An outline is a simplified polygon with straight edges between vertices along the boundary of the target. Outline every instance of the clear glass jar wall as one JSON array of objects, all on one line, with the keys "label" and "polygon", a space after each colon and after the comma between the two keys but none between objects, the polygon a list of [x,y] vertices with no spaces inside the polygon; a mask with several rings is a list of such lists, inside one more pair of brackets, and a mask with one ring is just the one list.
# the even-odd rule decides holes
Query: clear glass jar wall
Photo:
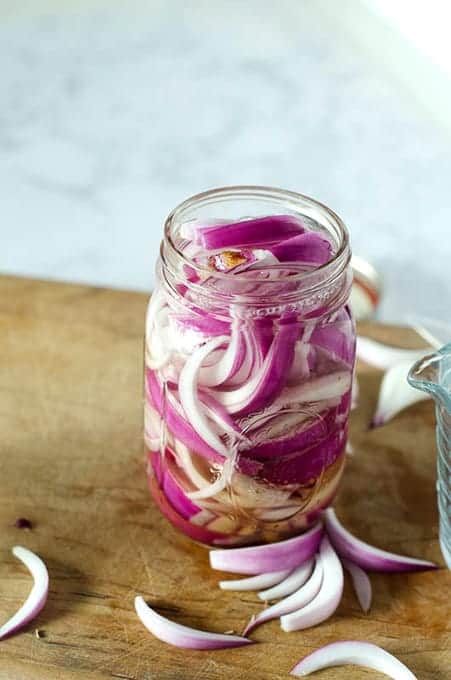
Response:
[{"label": "clear glass jar wall", "polygon": [[351,283],[349,242],[345,226],[331,210],[311,199],[295,193],[261,187],[233,187],[206,192],[185,201],[168,216],[157,269],[158,284],[149,302],[146,323],[145,358],[145,440],[150,491],[163,514],[184,533],[200,543],[225,547],[275,541],[304,531],[333,500],[343,471],[355,354],[355,328],[347,302]]}]

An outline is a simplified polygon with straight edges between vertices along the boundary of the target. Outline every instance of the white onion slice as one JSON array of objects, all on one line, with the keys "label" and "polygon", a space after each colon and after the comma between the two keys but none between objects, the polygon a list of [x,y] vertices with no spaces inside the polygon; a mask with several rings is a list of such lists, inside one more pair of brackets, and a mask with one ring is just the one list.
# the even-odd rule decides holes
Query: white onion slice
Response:
[{"label": "white onion slice", "polygon": [[246,578],[230,580],[224,580],[219,582],[219,586],[222,590],[245,591],[252,591],[273,586],[281,581],[290,574],[290,570],[283,570],[281,571],[264,573]]},{"label": "white onion slice", "polygon": [[356,564],[344,558],[341,558],[342,565],[350,574],[358,601],[363,612],[366,613],[370,610],[372,598],[372,589],[371,582],[366,572]]},{"label": "white onion slice", "polygon": [[323,569],[323,579],[321,588],[315,598],[306,605],[297,611],[294,611],[281,617],[281,627],[286,632],[303,629],[317,625],[332,616],[339,604],[342,596],[344,583],[343,570],[339,559],[331,545],[328,537],[323,537],[320,548],[320,562]]},{"label": "white onion slice", "polygon": [[395,680],[417,680],[415,675],[398,659],[383,649],[371,643],[358,641],[339,641],[321,647],[298,662],[291,671],[291,675],[304,676],[321,669],[349,664],[372,669],[385,674]]},{"label": "white onion slice", "polygon": [[141,596],[135,597],[135,609],[138,616],[144,625],[154,636],[163,641],[175,646],[184,648],[200,650],[209,650],[247,645],[253,642],[241,636],[211,633],[184,626],[171,621],[160,615],[147,605]]},{"label": "white onion slice", "polygon": [[211,428],[207,419],[202,410],[202,406],[197,395],[197,383],[199,371],[203,360],[213,351],[227,340],[227,336],[220,336],[214,338],[200,347],[189,357],[180,373],[179,382],[179,389],[180,401],[187,417],[190,423],[200,437],[210,446],[223,456],[227,456],[229,452],[227,448],[220,439],[218,435]]},{"label": "white onion slice", "polygon": [[231,373],[236,357],[237,353],[240,349],[240,343],[244,342],[240,329],[239,321],[235,319],[232,324],[231,335],[228,341],[228,346],[218,361],[214,364],[210,366],[201,366],[199,372],[199,381],[203,387],[210,387],[219,385],[225,381]]},{"label": "white onion slice", "polygon": [[384,375],[380,388],[377,407],[372,423],[373,426],[379,426],[385,423],[404,409],[418,402],[430,398],[430,395],[412,387],[407,381],[407,376],[412,365],[412,360],[408,359],[404,359],[388,369]]},{"label": "white onion slice", "polygon": [[350,560],[362,568],[370,571],[393,572],[406,572],[436,569],[437,565],[431,562],[387,552],[362,541],[349,532],[338,519],[333,508],[329,508],[322,513],[326,524],[327,532],[334,547],[341,556]]},{"label": "white onion slice", "polygon": [[0,640],[6,638],[22,628],[37,616],[43,608],[47,600],[49,580],[47,568],[41,558],[31,551],[21,546],[15,546],[12,550],[13,555],[23,562],[30,572],[34,580],[34,584],[26,600],[16,613],[0,628]]},{"label": "white onion slice", "polygon": [[323,567],[321,563],[321,558],[316,561],[315,567],[311,576],[300,588],[290,595],[271,606],[265,609],[251,619],[244,631],[245,637],[259,625],[270,620],[287,615],[291,612],[295,612],[307,605],[317,596],[321,588],[323,580]]},{"label": "white onion slice", "polygon": [[272,587],[269,588],[258,593],[258,597],[263,601],[267,601],[279,599],[291,594],[306,583],[312,574],[315,560],[312,558],[289,573],[286,578]]},{"label": "white onion slice", "polygon": [[417,350],[412,350],[389,346],[365,337],[357,336],[356,351],[357,358],[374,367],[384,370],[388,369],[403,361],[407,361],[412,364],[427,352],[428,348]]}]

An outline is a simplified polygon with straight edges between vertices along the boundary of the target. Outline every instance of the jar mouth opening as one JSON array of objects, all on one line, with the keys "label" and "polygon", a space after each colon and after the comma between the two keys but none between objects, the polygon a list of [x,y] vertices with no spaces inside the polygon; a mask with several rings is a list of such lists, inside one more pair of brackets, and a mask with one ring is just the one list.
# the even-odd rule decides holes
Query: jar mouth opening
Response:
[{"label": "jar mouth opening", "polygon": [[[231,280],[231,273],[217,271],[213,271],[206,266],[193,262],[176,244],[173,233],[176,227],[183,222],[183,215],[196,207],[214,205],[220,201],[233,201],[238,199],[251,200],[260,199],[270,201],[281,206],[281,209],[290,210],[301,217],[310,211],[320,214],[327,223],[335,229],[335,236],[338,236],[338,244],[334,253],[329,261],[319,266],[288,276],[291,283],[302,282],[307,288],[309,280],[316,281],[319,273],[326,275],[329,270],[335,279],[337,265],[341,273],[350,261],[349,237],[348,230],[339,216],[325,205],[315,199],[299,193],[278,188],[256,185],[238,185],[217,188],[196,194],[184,201],[174,208],[165,220],[164,231],[164,242],[162,246],[162,255],[164,259],[163,245],[169,249],[170,255],[178,260],[181,266],[186,265],[201,275],[205,274],[219,280]],[[261,267],[262,272],[287,268],[282,262],[280,265],[266,265]],[[234,274],[233,278],[237,283],[249,281],[248,275],[243,272]],[[273,283],[280,285],[280,280],[265,280],[266,285]]]}]

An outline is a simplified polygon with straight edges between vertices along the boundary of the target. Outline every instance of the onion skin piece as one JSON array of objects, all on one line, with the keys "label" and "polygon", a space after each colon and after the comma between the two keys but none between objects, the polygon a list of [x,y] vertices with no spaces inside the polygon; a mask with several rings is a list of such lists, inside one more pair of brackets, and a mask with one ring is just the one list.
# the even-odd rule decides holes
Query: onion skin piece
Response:
[{"label": "onion skin piece", "polygon": [[240,636],[210,633],[178,624],[163,617],[149,607],[141,596],[135,597],[135,609],[138,616],[145,627],[157,638],[169,644],[179,647],[197,650],[210,650],[242,646],[253,643],[253,641]]},{"label": "onion skin piece", "polygon": [[219,586],[222,590],[245,591],[251,591],[258,590],[261,588],[268,588],[277,584],[285,579],[291,572],[290,570],[282,570],[282,571],[259,574],[245,578],[233,580],[224,580],[219,582]]},{"label": "onion skin piece", "polygon": [[12,550],[13,555],[19,559],[29,570],[34,580],[33,586],[26,600],[16,613],[4,624],[0,627],[0,640],[7,638],[24,627],[40,613],[46,603],[48,595],[49,579],[47,568],[41,558],[31,551],[21,546],[15,546]]},{"label": "onion skin piece", "polygon": [[346,558],[366,571],[385,572],[413,572],[437,569],[438,565],[432,562],[404,556],[388,552],[375,547],[357,538],[344,528],[331,507],[322,512],[327,532],[332,544],[341,557]]},{"label": "onion skin piece", "polygon": [[292,668],[290,674],[296,676],[305,676],[316,671],[326,668],[350,664],[372,669],[384,673],[395,680],[417,680],[416,676],[398,659],[381,648],[371,643],[358,641],[339,641],[324,646],[305,657]]},{"label": "onion skin piece", "polygon": [[314,566],[314,560],[313,558],[301,565],[287,575],[283,580],[271,587],[258,593],[259,598],[264,601],[269,601],[285,597],[289,595],[302,586],[311,577]]},{"label": "onion skin piece", "polygon": [[274,619],[298,610],[307,605],[315,598],[320,590],[323,579],[323,568],[320,560],[317,560],[311,577],[293,593],[287,597],[268,607],[252,618],[246,627],[243,634],[246,636],[261,624]]},{"label": "onion skin piece", "polygon": [[323,534],[323,528],[321,523],[317,523],[309,531],[296,537],[275,543],[257,546],[224,550],[214,550],[209,553],[211,568],[233,573],[250,574],[259,574],[282,569],[292,569],[311,558],[316,552]]},{"label": "onion skin piece", "polygon": [[344,558],[340,558],[343,565],[350,575],[352,580],[355,593],[361,608],[364,613],[368,613],[371,607],[372,595],[372,588],[370,579],[364,570],[356,564]]},{"label": "onion skin piece", "polygon": [[299,610],[293,612],[282,616],[280,620],[282,629],[286,632],[305,629],[319,624],[331,617],[338,607],[342,597],[344,584],[343,570],[339,559],[331,545],[329,540],[326,535],[322,540],[320,548],[319,560],[323,570],[323,579],[321,587],[315,598]]}]

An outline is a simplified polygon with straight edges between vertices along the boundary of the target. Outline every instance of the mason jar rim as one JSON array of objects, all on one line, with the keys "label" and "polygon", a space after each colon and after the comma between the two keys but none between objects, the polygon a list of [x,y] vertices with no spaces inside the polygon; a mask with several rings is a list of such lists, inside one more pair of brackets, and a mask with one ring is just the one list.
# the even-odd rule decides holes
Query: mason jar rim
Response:
[{"label": "mason jar rim", "polygon": [[[342,219],[326,205],[315,199],[300,193],[284,189],[260,185],[233,185],[211,189],[194,195],[186,199],[174,208],[167,217],[164,224],[164,237],[160,252],[163,263],[173,259],[181,267],[187,265],[200,274],[207,274],[218,280],[230,280],[230,273],[213,271],[206,266],[195,263],[178,248],[173,238],[173,232],[176,226],[183,222],[183,213],[197,206],[202,207],[222,201],[247,200],[264,200],[271,201],[294,214],[309,217],[309,212],[320,214],[312,218],[328,230],[333,229],[338,239],[338,247],[332,258],[327,262],[311,270],[289,275],[290,283],[301,282],[305,285],[301,294],[311,293],[331,283],[340,276],[349,264],[351,256],[348,231]],[[232,275],[237,283],[250,280],[245,272]],[[266,265],[262,270],[270,270],[286,268],[281,262],[281,265]],[[265,285],[275,284],[274,289],[280,286],[280,279],[265,280]],[[321,274],[325,277],[318,284],[318,278]],[[240,296],[249,299],[256,296]],[[319,220],[318,216],[324,220],[326,224]]]}]

